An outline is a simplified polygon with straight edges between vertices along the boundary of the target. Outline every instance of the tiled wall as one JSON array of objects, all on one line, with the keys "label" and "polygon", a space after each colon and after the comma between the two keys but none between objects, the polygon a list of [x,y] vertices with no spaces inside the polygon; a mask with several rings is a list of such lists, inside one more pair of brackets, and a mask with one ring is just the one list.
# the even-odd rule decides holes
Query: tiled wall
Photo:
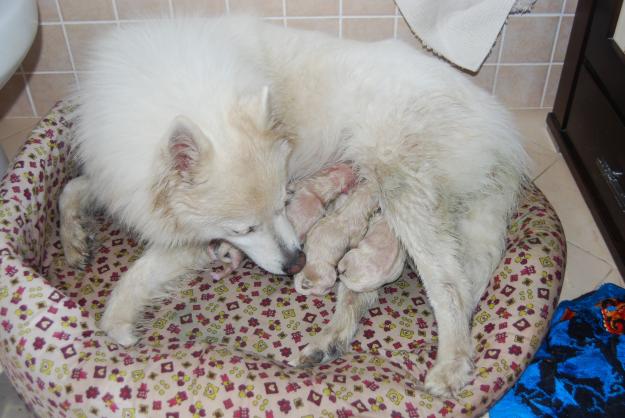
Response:
[{"label": "tiled wall", "polygon": [[[38,116],[43,114],[71,88],[80,86],[81,72],[83,68],[83,44],[100,31],[116,25],[130,24],[155,15],[168,17],[183,14],[213,15],[228,12],[253,11],[280,25],[325,31],[341,37],[370,41],[393,37],[405,40],[417,48],[421,47],[391,0],[38,0],[41,24],[34,45],[19,71],[0,92],[0,117]],[[577,0],[538,0],[531,14],[510,18],[486,62],[477,75],[471,76],[479,85],[496,95],[510,108],[530,108],[551,107],[561,70]]]}]

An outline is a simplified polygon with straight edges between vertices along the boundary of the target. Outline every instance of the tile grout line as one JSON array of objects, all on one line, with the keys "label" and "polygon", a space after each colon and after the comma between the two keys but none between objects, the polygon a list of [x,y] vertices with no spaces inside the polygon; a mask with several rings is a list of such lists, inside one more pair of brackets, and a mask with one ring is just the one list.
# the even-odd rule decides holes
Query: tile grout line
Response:
[{"label": "tile grout line", "polygon": [[[337,15],[327,15],[311,16],[305,15],[283,16],[262,16],[261,18],[265,20],[278,20],[286,18],[296,20],[300,19],[309,20],[323,20],[344,18],[365,20],[370,19],[395,19],[397,16],[393,14],[389,15],[341,15],[340,13]],[[101,20],[80,20],[64,21],[63,24],[67,26],[91,24],[94,25],[101,25],[114,23],[118,22],[113,19],[103,19]],[[127,23],[139,23],[149,21],[157,21],[163,18],[152,18],[144,19],[130,18],[128,19],[119,19],[120,22]],[[58,26],[62,24],[59,22],[49,21],[51,22],[41,22],[40,26]],[[227,9],[226,13],[230,13],[229,1],[226,0]]]},{"label": "tile grout line", "polygon": [[343,37],[343,0],[339,0],[339,32],[338,36],[341,40]]},{"label": "tile grout line", "polygon": [[[579,250],[587,255],[592,257],[602,262],[607,265],[610,269],[610,272],[616,268],[612,263],[586,249],[579,244],[574,242],[569,239],[565,240],[569,244],[574,246]],[[603,240],[603,238],[601,235],[601,239]],[[593,221],[594,223],[594,218]]]},{"label": "tile grout line", "polygon": [[562,3],[560,14],[553,42],[552,49],[550,56],[549,64],[545,80],[541,97],[540,106],[543,107],[551,72],[556,49],[559,37],[563,15],[566,6],[567,0],[564,0]]},{"label": "tile grout line", "polygon": [[395,8],[395,15],[393,31],[393,39],[397,39],[398,28],[399,16],[399,9],[396,5]]},{"label": "tile grout line", "polygon": [[117,0],[112,0],[112,4],[113,10],[114,20],[118,28],[119,26],[120,28],[119,13],[117,4]]},{"label": "tile grout line", "polygon": [[556,158],[550,163],[549,162],[548,166],[543,169],[540,173],[536,175],[532,181],[533,182],[537,181],[540,177],[544,174],[556,164],[561,157],[561,154],[559,153],[555,153],[554,151],[554,154],[556,154]]},{"label": "tile grout line", "polygon": [[288,27],[287,18],[287,7],[286,0],[282,0],[282,7],[283,23],[283,27],[287,28]]},{"label": "tile grout line", "polygon": [[20,70],[22,78],[24,82],[25,89],[30,106],[33,113],[33,117],[38,117],[38,115],[37,111],[29,84],[26,74],[23,69],[23,65],[20,64]]},{"label": "tile grout line", "polygon": [[173,0],[168,0],[169,16],[171,20],[174,16],[174,11]]},{"label": "tile grout line", "polygon": [[504,46],[505,36],[507,29],[505,22],[501,32],[501,40],[500,48],[498,54],[495,71],[493,84],[492,88],[491,95],[496,97],[496,92],[497,84],[501,62],[501,60],[503,53]]},{"label": "tile grout line", "polygon": [[54,0],[56,5],[57,11],[65,42],[69,57],[72,70],[74,77],[76,88],[80,90],[80,82],[77,75],[74,57],[71,48],[68,35],[66,30],[65,23],[61,10],[59,0]]},{"label": "tile grout line", "polygon": [[225,8],[225,12],[226,14],[230,14],[230,5],[229,0],[224,0]]}]

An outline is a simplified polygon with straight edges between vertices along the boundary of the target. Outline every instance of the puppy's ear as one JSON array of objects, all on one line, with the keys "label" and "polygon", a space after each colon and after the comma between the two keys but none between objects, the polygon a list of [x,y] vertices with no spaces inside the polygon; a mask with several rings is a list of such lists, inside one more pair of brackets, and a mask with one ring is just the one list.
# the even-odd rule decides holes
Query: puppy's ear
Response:
[{"label": "puppy's ear", "polygon": [[271,102],[270,92],[268,86],[263,86],[260,92],[251,95],[245,96],[239,101],[241,105],[252,119],[258,128],[265,130],[271,129],[273,122]]},{"label": "puppy's ear", "polygon": [[210,147],[210,143],[199,127],[188,118],[181,115],[175,118],[170,129],[168,136],[168,151],[172,168],[179,173],[188,173],[193,169],[199,160],[201,153],[207,153],[206,147]]}]

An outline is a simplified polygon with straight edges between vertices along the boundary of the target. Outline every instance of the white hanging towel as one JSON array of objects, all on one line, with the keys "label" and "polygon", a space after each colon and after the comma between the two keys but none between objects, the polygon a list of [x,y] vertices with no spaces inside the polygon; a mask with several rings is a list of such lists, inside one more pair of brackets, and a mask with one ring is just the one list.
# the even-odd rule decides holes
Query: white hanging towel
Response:
[{"label": "white hanging towel", "polygon": [[513,0],[395,0],[396,4],[411,28],[424,45],[453,63],[470,71],[474,72],[478,70],[492,48],[507,17],[512,12],[527,12],[536,0],[521,0],[517,2]]}]

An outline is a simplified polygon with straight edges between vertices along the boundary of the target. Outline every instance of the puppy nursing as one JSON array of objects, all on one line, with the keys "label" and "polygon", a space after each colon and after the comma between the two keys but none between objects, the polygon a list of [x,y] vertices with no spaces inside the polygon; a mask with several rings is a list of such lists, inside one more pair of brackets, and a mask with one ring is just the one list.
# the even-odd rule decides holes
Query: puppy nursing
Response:
[{"label": "puppy nursing", "polygon": [[[374,189],[367,183],[356,184],[356,176],[348,164],[337,164],[323,170],[311,177],[300,181],[292,186],[293,195],[287,207],[287,215],[301,241],[306,243],[307,263],[303,270],[294,276],[295,287],[299,294],[324,295],[334,287],[337,275],[346,287],[355,292],[369,292],[397,279],[403,270],[406,256],[398,241],[378,209],[379,204]],[[231,272],[239,266],[244,257],[242,252],[225,241],[214,241],[209,244],[209,257],[226,265],[221,273],[213,273],[213,278],[220,278]]]},{"label": "puppy nursing", "polygon": [[[348,288],[357,291],[373,290],[390,280],[395,280],[402,271],[391,267],[398,263],[403,267],[404,258],[400,256],[401,251],[397,240],[384,220],[377,214],[373,229],[369,227],[369,222],[379,205],[376,193],[369,183],[361,183],[350,194],[339,197],[335,203],[335,211],[319,221],[307,234],[304,249],[307,254],[307,263],[302,271],[294,276],[296,290],[300,293],[321,295],[330,291],[334,285],[337,278],[337,266]],[[370,267],[380,261],[385,261],[388,253],[391,266],[375,266],[373,271],[367,270],[365,264]],[[385,275],[395,273],[394,277],[390,278]]]}]

